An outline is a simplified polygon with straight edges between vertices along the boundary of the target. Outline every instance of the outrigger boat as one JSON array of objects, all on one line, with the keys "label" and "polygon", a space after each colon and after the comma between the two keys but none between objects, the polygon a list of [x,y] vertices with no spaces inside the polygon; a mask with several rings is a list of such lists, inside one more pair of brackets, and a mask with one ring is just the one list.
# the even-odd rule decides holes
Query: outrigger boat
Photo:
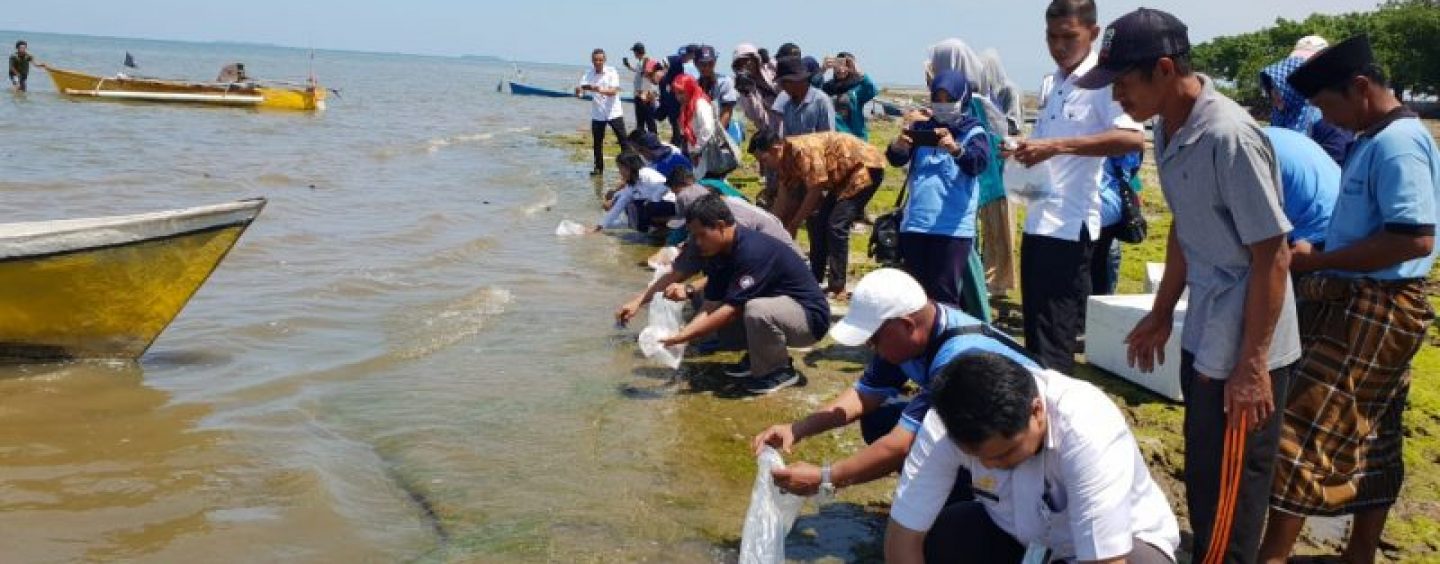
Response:
[{"label": "outrigger boat", "polygon": [[136,359],[145,352],[220,263],[267,202],[262,198],[215,205],[128,216],[0,224],[0,359]]},{"label": "outrigger boat", "polygon": [[302,84],[271,81],[199,82],[135,77],[119,74],[113,77],[103,77],[47,66],[45,68],[60,93],[70,96],[109,99],[190,103],[298,110],[323,110],[325,106],[326,90],[313,78]]}]

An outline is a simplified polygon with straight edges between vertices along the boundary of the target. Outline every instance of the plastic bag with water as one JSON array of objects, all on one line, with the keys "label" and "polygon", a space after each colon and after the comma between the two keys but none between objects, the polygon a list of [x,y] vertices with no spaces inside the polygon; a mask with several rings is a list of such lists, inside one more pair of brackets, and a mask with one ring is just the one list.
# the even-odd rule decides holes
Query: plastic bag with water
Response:
[{"label": "plastic bag with water", "polygon": [[685,344],[664,346],[659,341],[679,333],[683,323],[683,310],[686,303],[667,300],[662,293],[657,292],[652,299],[649,310],[648,325],[641,332],[638,337],[639,348],[645,357],[671,369],[678,369],[683,359]]},{"label": "plastic bag with water", "polygon": [[784,551],[785,539],[792,527],[806,498],[781,492],[773,482],[772,469],[785,467],[782,458],[772,447],[766,446],[757,460],[758,467],[750,504],[743,527],[739,564],[776,564],[785,562]]},{"label": "plastic bag with water", "polygon": [[1012,158],[1007,160],[1004,168],[1003,179],[1007,197],[1011,202],[1029,207],[1050,198],[1054,192],[1051,164],[1047,161],[1028,167]]},{"label": "plastic bag with water", "polygon": [[579,236],[584,235],[589,231],[584,225],[574,221],[567,219],[561,221],[555,231],[555,235],[564,237],[567,236]]}]

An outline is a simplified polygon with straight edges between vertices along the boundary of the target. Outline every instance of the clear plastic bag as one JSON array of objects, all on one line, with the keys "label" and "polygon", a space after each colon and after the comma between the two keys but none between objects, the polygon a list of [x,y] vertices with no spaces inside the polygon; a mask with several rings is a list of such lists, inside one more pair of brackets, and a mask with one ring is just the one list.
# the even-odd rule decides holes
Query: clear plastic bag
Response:
[{"label": "clear plastic bag", "polygon": [[1028,207],[1051,197],[1054,191],[1051,164],[1047,161],[1028,167],[1012,158],[1007,160],[1003,172],[1003,180],[1007,197],[1011,202]]},{"label": "clear plastic bag", "polygon": [[584,225],[574,221],[567,219],[561,221],[555,231],[555,235],[564,237],[567,236],[579,236],[584,235],[589,231]]},{"label": "clear plastic bag", "polygon": [[782,458],[772,447],[766,446],[757,460],[758,468],[752,492],[751,502],[745,519],[740,548],[739,564],[776,564],[785,562],[784,550],[785,539],[792,527],[805,500],[803,497],[781,492],[773,482],[772,469],[785,467]]},{"label": "clear plastic bag", "polygon": [[678,334],[683,323],[683,314],[684,302],[676,302],[665,299],[662,293],[655,293],[650,304],[648,324],[638,336],[639,348],[645,357],[671,369],[678,369],[683,359],[685,345],[664,346],[658,341]]},{"label": "clear plastic bag", "polygon": [[661,278],[669,274],[673,269],[673,263],[679,254],[679,248],[672,246],[667,246],[658,251],[648,259],[647,263],[653,270],[653,274],[650,283],[652,285]]}]

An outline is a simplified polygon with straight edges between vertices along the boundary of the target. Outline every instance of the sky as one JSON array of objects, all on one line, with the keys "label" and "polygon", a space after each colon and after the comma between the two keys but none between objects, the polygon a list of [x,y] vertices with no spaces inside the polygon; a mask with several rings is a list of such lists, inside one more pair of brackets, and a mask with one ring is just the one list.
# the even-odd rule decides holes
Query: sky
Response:
[{"label": "sky", "polygon": [[[997,48],[1012,79],[1028,90],[1038,89],[1041,78],[1054,68],[1044,44],[1044,0],[955,0],[922,2],[910,0],[729,0],[725,2],[667,2],[632,0],[525,0],[504,2],[423,0],[248,0],[242,4],[197,0],[50,0],[26,3],[24,9],[7,10],[0,29],[191,41],[238,41],[314,48],[442,55],[490,55],[518,61],[585,64],[592,48],[606,48],[616,66],[634,42],[643,41],[652,53],[668,53],[687,42],[715,45],[726,62],[736,43],[749,42],[774,50],[785,41],[796,42],[808,56],[848,51],[856,55],[862,68],[883,84],[919,84],[928,46],[946,37],[959,37],[977,49]],[[1272,24],[1276,18],[1301,19],[1313,12],[1339,13],[1374,9],[1379,0],[1150,0],[1143,5],[1170,11],[1188,24],[1193,44],[1218,36],[1250,31]],[[1137,0],[1099,0],[1101,25],[1143,4]],[[43,55],[43,45],[32,45],[32,50]]]}]

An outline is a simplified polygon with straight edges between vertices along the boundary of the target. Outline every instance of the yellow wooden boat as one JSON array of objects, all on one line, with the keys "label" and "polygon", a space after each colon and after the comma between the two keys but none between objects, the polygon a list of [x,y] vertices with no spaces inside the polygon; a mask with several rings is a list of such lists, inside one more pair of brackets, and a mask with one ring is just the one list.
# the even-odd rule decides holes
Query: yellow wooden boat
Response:
[{"label": "yellow wooden boat", "polygon": [[0,224],[0,359],[138,358],[175,317],[222,260],[265,205],[264,198],[223,204],[128,216]]},{"label": "yellow wooden boat", "polygon": [[60,93],[71,96],[110,99],[207,104],[297,110],[321,110],[325,109],[326,89],[312,79],[308,84],[293,84],[274,82],[194,82],[125,76],[103,77],[47,66],[46,70]]}]

